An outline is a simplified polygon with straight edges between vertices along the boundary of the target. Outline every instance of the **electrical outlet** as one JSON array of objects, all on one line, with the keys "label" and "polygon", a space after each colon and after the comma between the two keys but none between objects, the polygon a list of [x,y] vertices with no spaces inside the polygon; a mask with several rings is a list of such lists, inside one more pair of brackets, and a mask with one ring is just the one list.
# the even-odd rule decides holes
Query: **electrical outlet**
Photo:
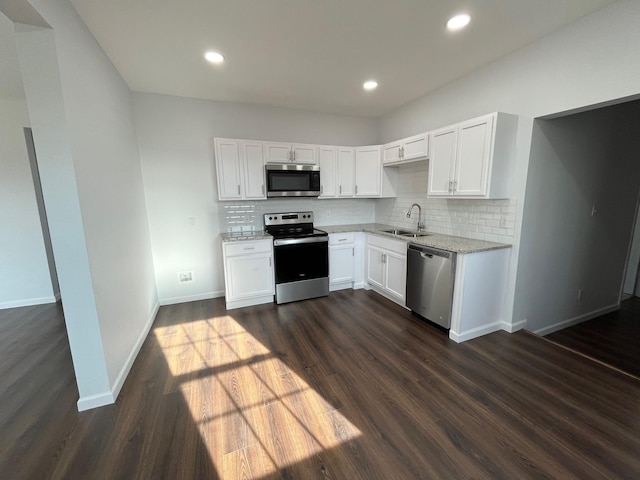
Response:
[{"label": "electrical outlet", "polygon": [[595,204],[592,207],[591,216],[596,216],[598,212],[596,207]]},{"label": "electrical outlet", "polygon": [[181,272],[177,272],[178,282],[180,284],[193,282],[194,278],[194,272],[192,271],[185,271]]},{"label": "electrical outlet", "polygon": [[502,216],[500,219],[500,228],[506,228],[506,225],[507,221],[506,217]]},{"label": "electrical outlet", "polygon": [[187,222],[190,227],[195,227],[197,224],[196,217],[187,217]]},{"label": "electrical outlet", "polygon": [[577,298],[579,300],[581,300],[583,293],[583,289],[578,289]]}]

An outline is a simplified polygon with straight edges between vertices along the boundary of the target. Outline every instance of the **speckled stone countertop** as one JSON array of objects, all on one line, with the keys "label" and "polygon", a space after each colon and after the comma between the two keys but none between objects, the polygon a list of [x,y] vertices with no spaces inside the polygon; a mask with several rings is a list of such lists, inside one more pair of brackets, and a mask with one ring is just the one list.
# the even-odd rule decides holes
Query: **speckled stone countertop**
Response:
[{"label": "speckled stone countertop", "polygon": [[[416,238],[406,237],[388,233],[381,231],[397,228],[402,228],[383,224],[371,223],[366,224],[356,224],[321,226],[316,227],[329,233],[363,232],[368,233],[372,233],[407,242],[436,248],[462,254],[466,254],[502,248],[510,248],[511,245],[461,237],[438,234],[434,233],[427,236]],[[222,242],[231,242],[272,239],[272,236],[265,232],[260,230],[252,231],[226,233],[221,233]]]},{"label": "speckled stone countertop", "polygon": [[510,248],[511,245],[467,238],[433,233],[427,236],[415,238],[401,236],[383,232],[381,231],[397,228],[403,228],[388,225],[373,223],[367,224],[358,224],[327,226],[316,227],[329,233],[363,232],[376,234],[407,242],[437,248],[444,250],[462,254],[467,254],[496,249],[506,248]]},{"label": "speckled stone countertop", "polygon": [[263,231],[259,230],[254,231],[234,232],[226,232],[221,234],[222,242],[231,242],[244,241],[259,240],[272,239],[273,237],[269,234]]}]

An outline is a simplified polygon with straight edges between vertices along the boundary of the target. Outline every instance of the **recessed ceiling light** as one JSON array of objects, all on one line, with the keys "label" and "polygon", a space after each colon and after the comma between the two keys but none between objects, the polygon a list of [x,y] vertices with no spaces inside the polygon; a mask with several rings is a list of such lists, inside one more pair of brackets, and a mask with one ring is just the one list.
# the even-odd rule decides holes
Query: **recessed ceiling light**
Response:
[{"label": "recessed ceiling light", "polygon": [[366,81],[363,85],[363,88],[368,91],[373,90],[376,88],[377,88],[378,84],[377,82],[373,80],[368,80],[370,81]]},{"label": "recessed ceiling light", "polygon": [[449,19],[446,25],[449,30],[457,30],[463,28],[469,24],[471,17],[467,14],[458,14]]},{"label": "recessed ceiling light", "polygon": [[205,59],[212,63],[219,64],[217,63],[222,63],[224,60],[224,56],[221,54],[217,52],[213,51],[209,51],[205,53]]}]

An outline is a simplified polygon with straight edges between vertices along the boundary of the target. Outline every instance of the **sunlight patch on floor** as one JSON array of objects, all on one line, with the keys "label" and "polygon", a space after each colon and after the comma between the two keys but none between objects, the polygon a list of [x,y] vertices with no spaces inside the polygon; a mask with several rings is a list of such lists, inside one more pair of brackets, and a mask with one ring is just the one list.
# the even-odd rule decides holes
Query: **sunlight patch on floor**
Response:
[{"label": "sunlight patch on floor", "polygon": [[248,332],[230,315],[188,323],[156,328],[154,333],[163,351],[172,375],[165,386],[165,394],[181,390],[213,462],[223,478],[259,478],[359,437],[362,433],[290,367]]}]

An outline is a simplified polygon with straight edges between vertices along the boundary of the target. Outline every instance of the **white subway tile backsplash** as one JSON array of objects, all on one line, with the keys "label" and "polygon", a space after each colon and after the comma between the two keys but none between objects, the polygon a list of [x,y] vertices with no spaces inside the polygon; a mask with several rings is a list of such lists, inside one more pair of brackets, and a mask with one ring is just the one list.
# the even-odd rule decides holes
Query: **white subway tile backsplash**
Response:
[{"label": "white subway tile backsplash", "polygon": [[219,221],[223,231],[230,232],[263,229],[263,215],[266,213],[310,210],[314,212],[316,225],[320,228],[324,225],[371,223],[377,222],[409,229],[417,229],[418,211],[414,208],[409,219],[405,217],[413,202],[421,205],[425,230],[435,233],[506,243],[513,243],[517,205],[515,199],[493,200],[448,199],[427,198],[427,162],[421,162],[398,167],[398,197],[387,199],[271,199],[264,201],[220,202]]}]

